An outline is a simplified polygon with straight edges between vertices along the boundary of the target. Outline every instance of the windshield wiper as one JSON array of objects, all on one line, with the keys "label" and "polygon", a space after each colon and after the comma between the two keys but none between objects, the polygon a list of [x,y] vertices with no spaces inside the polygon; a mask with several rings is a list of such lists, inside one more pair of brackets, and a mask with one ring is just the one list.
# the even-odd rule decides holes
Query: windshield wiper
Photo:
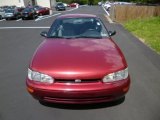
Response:
[{"label": "windshield wiper", "polygon": [[61,38],[66,39],[66,37],[60,36],[50,36],[47,38]]},{"label": "windshield wiper", "polygon": [[56,38],[69,39],[74,39],[78,37],[73,36],[75,37],[71,37],[61,36],[50,36],[47,38]]},{"label": "windshield wiper", "polygon": [[90,38],[101,39],[103,37],[99,36],[86,36],[83,35],[79,36],[75,36],[75,38]]},{"label": "windshield wiper", "polygon": [[82,36],[75,36],[71,37],[57,36],[50,36],[47,38],[56,38],[69,39],[82,38],[90,38],[94,39],[92,38],[97,39],[101,39],[103,37],[99,36],[86,36],[80,35]]}]

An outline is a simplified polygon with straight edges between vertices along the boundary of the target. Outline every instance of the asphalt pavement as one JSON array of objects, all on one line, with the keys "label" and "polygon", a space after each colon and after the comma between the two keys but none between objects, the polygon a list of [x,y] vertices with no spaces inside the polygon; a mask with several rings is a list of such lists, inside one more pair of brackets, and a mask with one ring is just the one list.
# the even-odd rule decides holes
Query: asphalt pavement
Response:
[{"label": "asphalt pavement", "polygon": [[[146,46],[130,33],[122,27],[122,25],[116,23],[110,24],[104,16],[105,13],[102,7],[98,6],[84,6],[77,9],[71,11],[61,12],[56,12],[51,16],[47,16],[37,21],[33,20],[5,21],[0,21],[0,120],[160,120],[160,113],[159,115],[160,107],[160,56],[152,50]],[[26,90],[25,81],[27,74],[27,70],[29,62],[32,56],[38,45],[42,42],[44,38],[40,36],[40,32],[48,29],[54,20],[56,16],[68,13],[80,13],[95,14],[100,17],[106,26],[110,30],[116,30],[117,34],[113,38],[123,52],[126,58],[129,67],[129,71],[131,78],[131,87],[125,98],[125,100],[117,104],[113,103],[108,103],[88,105],[59,105],[55,104],[47,105],[43,105],[31,97]],[[61,14],[54,15],[58,13]]]}]

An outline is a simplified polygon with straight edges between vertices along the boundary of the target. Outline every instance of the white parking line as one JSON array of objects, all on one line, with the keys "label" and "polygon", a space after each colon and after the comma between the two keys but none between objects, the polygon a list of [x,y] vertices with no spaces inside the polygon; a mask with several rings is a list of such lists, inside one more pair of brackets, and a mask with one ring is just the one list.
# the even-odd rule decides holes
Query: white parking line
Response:
[{"label": "white parking line", "polygon": [[0,21],[5,21],[7,19],[1,19]]},{"label": "white parking line", "polygon": [[71,11],[78,9],[78,7],[68,10],[67,10],[64,12]]},{"label": "white parking line", "polygon": [[[62,14],[63,13],[58,13],[56,14],[50,15],[38,17],[35,21],[39,21],[45,19],[55,16]],[[78,7],[68,10],[65,11],[63,12],[72,11],[79,8]]]},{"label": "white parking line", "polygon": [[107,14],[109,16],[110,16],[109,12],[105,9],[103,5],[102,6],[104,10]]},{"label": "white parking line", "polygon": [[104,11],[108,14],[104,16],[107,18],[107,19],[109,23],[114,23],[109,16],[110,16],[110,15],[106,9],[105,10],[104,6],[102,6],[104,10]]},{"label": "white parking line", "polygon": [[35,20],[36,21],[37,21],[49,18],[55,16],[62,14],[60,13],[56,13],[58,14],[49,15],[44,17],[40,17]]},{"label": "white parking line", "polygon": [[[44,16],[38,16],[38,18],[42,18]],[[48,16],[47,14],[46,16]]]},{"label": "white parking line", "polygon": [[15,21],[21,21],[23,19],[21,18],[17,20]]},{"label": "white parking line", "polygon": [[41,26],[43,27],[0,27],[0,29],[36,29],[47,28],[51,28],[49,27],[45,27]]},{"label": "white parking line", "polygon": [[107,19],[109,23],[114,23],[108,15],[104,15]]}]

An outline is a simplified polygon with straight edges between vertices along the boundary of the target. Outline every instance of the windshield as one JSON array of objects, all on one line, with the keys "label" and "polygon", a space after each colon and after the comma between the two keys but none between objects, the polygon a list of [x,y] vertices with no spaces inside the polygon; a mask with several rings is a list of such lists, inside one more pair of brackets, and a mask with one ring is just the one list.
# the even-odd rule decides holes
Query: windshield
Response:
[{"label": "windshield", "polygon": [[5,10],[5,13],[14,13],[14,10],[12,9],[9,9]]},{"label": "windshield", "polygon": [[0,12],[4,12],[4,10],[0,9]]},{"label": "windshield", "polygon": [[58,3],[57,6],[63,6],[65,4],[61,3]]},{"label": "windshield", "polygon": [[40,6],[35,6],[34,8],[35,10],[39,10],[44,9]]},{"label": "windshield", "polygon": [[100,20],[96,18],[60,18],[62,19],[57,19],[53,24],[50,29],[48,35],[48,37],[53,38],[97,38],[108,37],[107,31],[106,30],[104,26]]},{"label": "windshield", "polygon": [[26,8],[22,11],[25,12],[32,12],[32,9],[28,8]]}]

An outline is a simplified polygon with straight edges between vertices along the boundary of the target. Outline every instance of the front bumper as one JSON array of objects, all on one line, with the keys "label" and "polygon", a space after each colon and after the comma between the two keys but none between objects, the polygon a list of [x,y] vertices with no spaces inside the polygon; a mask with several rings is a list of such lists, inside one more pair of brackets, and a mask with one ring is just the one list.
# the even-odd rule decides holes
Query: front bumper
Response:
[{"label": "front bumper", "polygon": [[130,78],[128,77],[127,79],[120,81],[112,83],[101,83],[103,82],[91,83],[55,83],[52,85],[47,85],[30,81],[28,78],[26,82],[29,93],[35,98],[41,101],[51,102],[55,103],[59,103],[78,104],[83,104],[96,103],[113,101],[118,99],[124,96],[127,92],[129,88],[130,82]]},{"label": "front bumper", "polygon": [[23,18],[30,18],[31,16],[27,14],[26,15],[22,15]]},{"label": "front bumper", "polygon": [[4,16],[5,19],[11,19],[16,17],[12,15],[11,15],[9,16]]},{"label": "front bumper", "polygon": [[61,10],[65,10],[65,8],[63,7],[59,7],[56,9]]}]

